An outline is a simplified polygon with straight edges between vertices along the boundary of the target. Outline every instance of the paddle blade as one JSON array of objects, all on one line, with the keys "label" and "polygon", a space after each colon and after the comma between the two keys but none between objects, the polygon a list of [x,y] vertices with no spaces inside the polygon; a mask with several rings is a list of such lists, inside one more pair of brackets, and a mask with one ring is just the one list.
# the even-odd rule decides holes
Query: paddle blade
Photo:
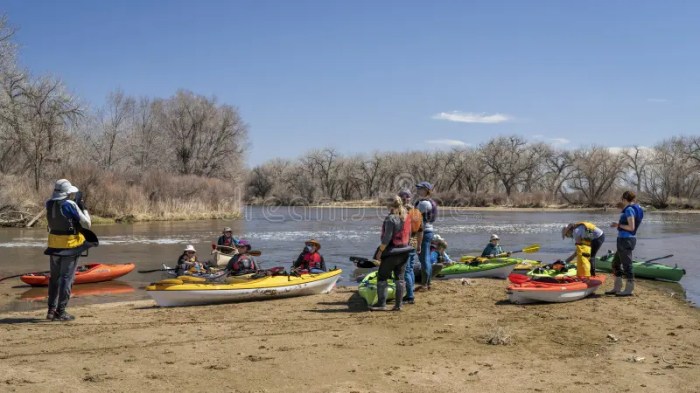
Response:
[{"label": "paddle blade", "polygon": [[262,254],[263,253],[259,250],[252,250],[248,252],[248,255],[255,256],[261,256]]},{"label": "paddle blade", "polygon": [[508,277],[509,281],[515,284],[521,284],[530,280],[530,279],[531,278],[526,275],[515,273],[511,273]]},{"label": "paddle blade", "polygon": [[522,249],[522,252],[527,253],[534,253],[539,251],[540,249],[540,245],[538,244],[533,244],[529,246]]}]

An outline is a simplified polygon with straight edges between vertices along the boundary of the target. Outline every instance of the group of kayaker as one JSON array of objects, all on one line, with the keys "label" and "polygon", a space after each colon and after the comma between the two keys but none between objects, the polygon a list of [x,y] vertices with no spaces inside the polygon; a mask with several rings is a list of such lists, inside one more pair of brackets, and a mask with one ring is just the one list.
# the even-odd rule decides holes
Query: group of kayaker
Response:
[{"label": "group of kayaker", "polygon": [[[435,233],[434,223],[438,213],[437,203],[432,199],[433,185],[426,181],[416,184],[416,201],[412,203],[413,194],[407,189],[386,200],[385,204],[389,211],[383,222],[379,245],[373,257],[379,262],[377,286],[378,303],[371,310],[386,310],[388,280],[395,276],[396,298],[393,310],[401,310],[403,303],[413,304],[415,300],[415,275],[413,266],[417,257],[420,264],[422,290],[430,290],[433,263],[450,264],[452,260],[446,252],[447,242]],[[53,194],[46,204],[49,231],[48,244],[45,254],[50,256],[50,278],[47,319],[65,321],[74,319],[66,310],[71,291],[71,287],[80,254],[89,248],[97,245],[97,239],[89,230],[91,223],[89,214],[81,200],[79,190],[66,179],[60,179],[55,184]],[[636,244],[636,234],[645,213],[637,203],[635,192],[625,191],[621,199],[622,211],[619,220],[610,225],[618,230],[617,249],[612,265],[615,278],[613,289],[605,293],[629,297],[634,289],[634,278],[632,270],[632,254]],[[577,276],[585,279],[596,274],[595,257],[605,240],[604,232],[588,221],[569,224],[562,229],[562,237],[574,239],[575,250],[566,262],[576,260]],[[232,275],[254,272],[259,268],[251,252],[251,245],[247,240],[234,238],[231,228],[226,227],[213,248],[228,249],[231,257],[225,269],[226,273]],[[290,268],[297,273],[319,273],[327,270],[324,259],[320,254],[321,244],[315,238],[305,242],[304,248]],[[205,270],[212,267],[212,263],[198,260],[194,246],[187,245],[177,263],[178,272]],[[482,257],[510,256],[500,245],[500,238],[495,233],[482,253]],[[627,281],[623,291],[623,274]]]}]

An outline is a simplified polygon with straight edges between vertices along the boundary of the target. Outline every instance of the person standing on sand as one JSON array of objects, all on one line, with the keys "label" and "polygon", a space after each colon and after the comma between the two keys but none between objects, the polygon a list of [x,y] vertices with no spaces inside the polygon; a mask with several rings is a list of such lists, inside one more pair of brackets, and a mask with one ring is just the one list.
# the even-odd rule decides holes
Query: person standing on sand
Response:
[{"label": "person standing on sand", "polygon": [[430,196],[433,191],[433,186],[430,182],[423,181],[416,185],[418,197],[419,198],[415,205],[422,215],[423,235],[419,253],[422,275],[422,284],[424,289],[430,289],[432,274],[432,266],[430,262],[430,248],[434,235],[434,229],[433,224],[437,217],[437,204]]},{"label": "person standing on sand", "polygon": [[380,263],[377,275],[377,304],[369,309],[373,311],[385,311],[388,292],[388,281],[394,273],[396,285],[394,311],[400,311],[402,304],[405,287],[405,271],[409,253],[414,249],[409,245],[411,230],[411,222],[406,210],[403,205],[403,201],[398,195],[387,200],[386,206],[390,210],[383,223],[381,237],[381,243],[376,252],[375,257]]},{"label": "person standing on sand", "polygon": [[[567,264],[575,259],[577,260],[577,275],[587,277],[596,275],[595,264],[595,259],[598,252],[605,240],[604,232],[593,224],[589,222],[582,221],[577,223],[570,223],[562,229],[562,239],[569,238],[573,238],[575,243],[576,248],[573,254],[566,259]],[[589,271],[585,274],[586,267]]]},{"label": "person standing on sand", "polygon": [[76,198],[79,192],[78,188],[74,186],[66,179],[59,179],[55,184],[52,196],[46,203],[47,218],[49,231],[47,247],[43,254],[50,256],[50,275],[48,297],[48,312],[46,318],[53,321],[73,321],[75,317],[67,313],[66,309],[70,298],[78,260],[82,253],[96,244],[86,241],[85,235],[80,230],[91,228],[91,220],[88,212],[80,198]]},{"label": "person standing on sand", "polygon": [[411,201],[412,197],[411,192],[407,190],[402,190],[398,195],[402,199],[404,207],[411,222],[411,235],[409,243],[414,249],[409,252],[405,273],[405,277],[406,295],[403,300],[408,304],[414,304],[415,300],[414,294],[415,278],[414,266],[417,256],[421,251],[421,246],[423,234],[423,230],[422,223],[423,219],[421,213],[411,205]]},{"label": "person standing on sand", "polygon": [[[618,222],[611,223],[611,227],[617,228],[618,232],[617,245],[617,250],[613,258],[612,267],[615,279],[613,290],[604,292],[609,295],[624,296],[631,296],[635,287],[632,263],[633,254],[636,244],[636,234],[638,229],[642,222],[644,215],[643,209],[636,202],[636,194],[631,191],[625,191],[622,196],[622,212]],[[624,274],[626,278],[626,284],[625,288],[622,292],[622,275]]]}]

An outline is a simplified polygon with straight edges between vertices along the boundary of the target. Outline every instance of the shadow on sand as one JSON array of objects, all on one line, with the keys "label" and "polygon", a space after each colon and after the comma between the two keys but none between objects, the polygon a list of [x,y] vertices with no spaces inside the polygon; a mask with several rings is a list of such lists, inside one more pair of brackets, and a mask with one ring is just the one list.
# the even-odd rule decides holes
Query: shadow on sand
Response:
[{"label": "shadow on sand", "polygon": [[[320,302],[316,304],[323,306],[334,306],[334,308],[329,308],[309,310],[305,310],[305,311],[317,313],[356,313],[367,312],[369,311],[366,303],[364,299],[360,296],[358,292],[354,292],[348,300],[347,302],[337,301],[339,302]],[[339,306],[343,306],[339,308]]]}]

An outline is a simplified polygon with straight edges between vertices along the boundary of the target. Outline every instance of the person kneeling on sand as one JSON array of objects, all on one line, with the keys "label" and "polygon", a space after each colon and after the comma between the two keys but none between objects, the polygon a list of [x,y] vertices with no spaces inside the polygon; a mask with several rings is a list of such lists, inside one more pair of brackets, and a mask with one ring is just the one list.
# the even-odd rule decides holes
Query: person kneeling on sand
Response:
[{"label": "person kneeling on sand", "polygon": [[327,271],[326,265],[323,257],[319,252],[321,246],[319,242],[314,239],[312,239],[305,242],[305,246],[302,252],[293,264],[293,269],[299,273],[322,273]]},{"label": "person kneeling on sand", "polygon": [[500,237],[496,234],[492,234],[490,238],[489,244],[484,249],[481,256],[484,257],[510,256],[511,252],[505,252],[500,244]]},{"label": "person kneeling on sand", "polygon": [[234,255],[228,263],[225,269],[229,275],[239,275],[257,272],[257,265],[253,257],[249,253],[251,249],[251,245],[247,240],[241,239],[236,246],[238,254]]},{"label": "person kneeling on sand", "polygon": [[436,234],[431,245],[431,262],[433,265],[438,264],[449,265],[454,263],[446,252],[448,245],[446,241],[441,237]]},{"label": "person kneeling on sand", "polygon": [[200,272],[206,268],[206,263],[200,262],[196,254],[196,251],[193,245],[187,245],[182,254],[179,258],[177,262],[177,275],[183,275],[187,273],[196,273]]}]

